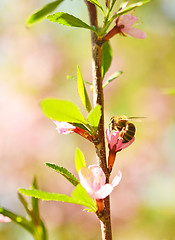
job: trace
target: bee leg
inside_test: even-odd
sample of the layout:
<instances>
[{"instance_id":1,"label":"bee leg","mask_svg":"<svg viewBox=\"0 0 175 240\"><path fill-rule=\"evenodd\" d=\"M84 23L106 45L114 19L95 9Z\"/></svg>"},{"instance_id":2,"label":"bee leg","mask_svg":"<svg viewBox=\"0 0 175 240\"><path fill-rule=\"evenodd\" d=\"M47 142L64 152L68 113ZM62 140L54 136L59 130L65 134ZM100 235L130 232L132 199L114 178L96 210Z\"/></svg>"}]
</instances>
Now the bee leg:
<instances>
[{"instance_id":1,"label":"bee leg","mask_svg":"<svg viewBox=\"0 0 175 240\"><path fill-rule=\"evenodd\" d=\"M124 127L119 134L119 137L123 138L123 136L126 130L125 127Z\"/></svg>"}]
</instances>

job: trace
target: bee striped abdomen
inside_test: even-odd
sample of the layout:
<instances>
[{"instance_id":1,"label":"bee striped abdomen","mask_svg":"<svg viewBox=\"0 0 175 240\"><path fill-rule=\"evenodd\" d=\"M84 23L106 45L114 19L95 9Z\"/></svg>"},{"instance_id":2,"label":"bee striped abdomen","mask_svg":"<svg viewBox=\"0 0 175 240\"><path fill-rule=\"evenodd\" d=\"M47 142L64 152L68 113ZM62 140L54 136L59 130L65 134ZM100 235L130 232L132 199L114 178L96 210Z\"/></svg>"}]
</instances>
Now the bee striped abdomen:
<instances>
[{"instance_id":1,"label":"bee striped abdomen","mask_svg":"<svg viewBox=\"0 0 175 240\"><path fill-rule=\"evenodd\" d=\"M136 130L135 125L129 122L128 122L124 131L122 132L124 132L123 137L123 138L122 142L125 143L129 142L134 137Z\"/></svg>"}]
</instances>

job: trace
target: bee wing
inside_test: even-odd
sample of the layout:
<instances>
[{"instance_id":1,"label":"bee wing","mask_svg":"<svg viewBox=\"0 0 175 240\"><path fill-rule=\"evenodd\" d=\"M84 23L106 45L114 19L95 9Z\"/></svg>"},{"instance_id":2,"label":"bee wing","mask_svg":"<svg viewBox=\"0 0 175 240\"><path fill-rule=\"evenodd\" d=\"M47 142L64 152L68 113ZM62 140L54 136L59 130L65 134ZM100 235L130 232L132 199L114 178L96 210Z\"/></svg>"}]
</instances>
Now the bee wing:
<instances>
[{"instance_id":1,"label":"bee wing","mask_svg":"<svg viewBox=\"0 0 175 240\"><path fill-rule=\"evenodd\" d=\"M131 120L137 122L141 122L142 120L148 118L146 117L128 117L128 120Z\"/></svg>"}]
</instances>

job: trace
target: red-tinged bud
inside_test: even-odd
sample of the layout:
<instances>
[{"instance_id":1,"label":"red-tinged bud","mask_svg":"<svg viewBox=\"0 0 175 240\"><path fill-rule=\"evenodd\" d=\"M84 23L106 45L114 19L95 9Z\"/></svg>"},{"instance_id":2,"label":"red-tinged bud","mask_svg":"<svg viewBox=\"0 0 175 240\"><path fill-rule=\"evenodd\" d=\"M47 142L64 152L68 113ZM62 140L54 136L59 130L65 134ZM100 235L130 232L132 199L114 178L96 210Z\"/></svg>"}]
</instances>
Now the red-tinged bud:
<instances>
[{"instance_id":1,"label":"red-tinged bud","mask_svg":"<svg viewBox=\"0 0 175 240\"><path fill-rule=\"evenodd\" d=\"M73 131L76 133L80 135L86 139L89 139L87 140L92 141L92 136L85 130L78 127L75 127L77 128Z\"/></svg>"},{"instance_id":2,"label":"red-tinged bud","mask_svg":"<svg viewBox=\"0 0 175 240\"><path fill-rule=\"evenodd\" d=\"M56 125L56 130L57 130L59 134L70 134L75 132L76 128L76 127L69 123L65 122L53 121Z\"/></svg>"},{"instance_id":3,"label":"red-tinged bud","mask_svg":"<svg viewBox=\"0 0 175 240\"><path fill-rule=\"evenodd\" d=\"M92 141L92 136L85 130L71 124L66 122L52 121L56 124L57 128L56 128L59 134L69 134L76 133L80 135L86 139L89 139L87 140Z\"/></svg>"},{"instance_id":4,"label":"red-tinged bud","mask_svg":"<svg viewBox=\"0 0 175 240\"><path fill-rule=\"evenodd\" d=\"M104 200L102 199L96 199L97 211L98 213L103 211L104 209Z\"/></svg>"},{"instance_id":5,"label":"red-tinged bud","mask_svg":"<svg viewBox=\"0 0 175 240\"><path fill-rule=\"evenodd\" d=\"M123 144L123 132L118 130L116 131L110 131L110 129L107 129L106 131L106 135L108 143L109 150L108 165L108 169L110 173L111 171L115 161L116 155L117 152L121 151L121 150L126 148L134 142L135 138L134 137L128 142L124 142Z\"/></svg>"},{"instance_id":6,"label":"red-tinged bud","mask_svg":"<svg viewBox=\"0 0 175 240\"><path fill-rule=\"evenodd\" d=\"M116 25L117 26L115 26L104 36L103 40L106 41L107 41L115 35L122 32L121 31L122 26L120 27Z\"/></svg>"},{"instance_id":7,"label":"red-tinged bud","mask_svg":"<svg viewBox=\"0 0 175 240\"><path fill-rule=\"evenodd\" d=\"M114 149L109 151L108 162L108 166L109 174L111 172L115 161L117 151L116 153L115 149L115 145L113 148Z\"/></svg>"}]
</instances>

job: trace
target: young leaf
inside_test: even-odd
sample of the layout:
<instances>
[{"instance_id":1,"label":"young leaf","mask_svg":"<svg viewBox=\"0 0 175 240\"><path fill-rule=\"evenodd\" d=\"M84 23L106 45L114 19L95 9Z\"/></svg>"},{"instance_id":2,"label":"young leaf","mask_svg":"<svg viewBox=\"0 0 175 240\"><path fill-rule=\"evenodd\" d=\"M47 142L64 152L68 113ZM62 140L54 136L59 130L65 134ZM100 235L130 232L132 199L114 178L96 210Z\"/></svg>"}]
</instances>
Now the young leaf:
<instances>
[{"instance_id":1,"label":"young leaf","mask_svg":"<svg viewBox=\"0 0 175 240\"><path fill-rule=\"evenodd\" d=\"M126 13L131 11L136 8L142 6L147 3L151 1L149 0L142 0L144 1L140 1L136 3L131 4L127 7L117 12L118 15L122 15Z\"/></svg>"},{"instance_id":2,"label":"young leaf","mask_svg":"<svg viewBox=\"0 0 175 240\"><path fill-rule=\"evenodd\" d=\"M102 73L102 77L103 79L105 75L111 65L112 59L112 50L109 42L107 41L103 44L102 51L102 70L101 68Z\"/></svg>"},{"instance_id":3,"label":"young leaf","mask_svg":"<svg viewBox=\"0 0 175 240\"><path fill-rule=\"evenodd\" d=\"M65 168L63 167L61 167L55 164L50 163L46 163L46 165L62 175L63 176L70 182L75 186L77 186L79 184L79 180L71 173Z\"/></svg>"},{"instance_id":4,"label":"young leaf","mask_svg":"<svg viewBox=\"0 0 175 240\"><path fill-rule=\"evenodd\" d=\"M102 7L98 1L96 0L87 0L97 6L102 12L105 16L105 14L104 11Z\"/></svg>"},{"instance_id":5,"label":"young leaf","mask_svg":"<svg viewBox=\"0 0 175 240\"><path fill-rule=\"evenodd\" d=\"M115 18L119 16L127 13L138 7L142 6L147 3L151 1L149 0L142 0L144 1L140 1L136 3L131 4L125 8L120 10L115 14L113 15L109 21L110 22L112 22Z\"/></svg>"},{"instance_id":6,"label":"young leaf","mask_svg":"<svg viewBox=\"0 0 175 240\"><path fill-rule=\"evenodd\" d=\"M41 199L45 201L58 201L72 203L88 207L90 207L89 204L89 203L84 202L80 200L69 196L64 194L52 193L47 192L39 190L21 189L19 189L20 192L25 195Z\"/></svg>"},{"instance_id":7,"label":"young leaf","mask_svg":"<svg viewBox=\"0 0 175 240\"><path fill-rule=\"evenodd\" d=\"M47 192L36 189L30 190L32 189L19 189L19 193L20 192L25 195L28 196L34 197L37 198L47 201L52 201L50 200L56 201L69 202L73 202L72 198L69 196L64 194L52 193Z\"/></svg>"},{"instance_id":8,"label":"young leaf","mask_svg":"<svg viewBox=\"0 0 175 240\"><path fill-rule=\"evenodd\" d=\"M92 108L91 105L86 89L84 83L79 67L78 65L77 70L77 86L79 95L82 102L82 103L88 112L90 112L91 108Z\"/></svg>"},{"instance_id":9,"label":"young leaf","mask_svg":"<svg viewBox=\"0 0 175 240\"><path fill-rule=\"evenodd\" d=\"M75 27L83 28L91 30L97 33L97 31L92 27L87 24L78 18L74 17L74 16L67 13L61 12L56 12L55 14L47 16L47 19L53 22L68 26Z\"/></svg>"},{"instance_id":10,"label":"young leaf","mask_svg":"<svg viewBox=\"0 0 175 240\"><path fill-rule=\"evenodd\" d=\"M34 229L32 224L24 218L23 217L16 214L4 208L0 207L0 214L4 215L4 216L8 217L14 222L20 225L32 234L34 233Z\"/></svg>"},{"instance_id":11,"label":"young leaf","mask_svg":"<svg viewBox=\"0 0 175 240\"><path fill-rule=\"evenodd\" d=\"M77 81L77 77L72 75L68 75L65 77L69 80L72 80ZM87 81L82 81L85 83L92 86L93 84L91 82Z\"/></svg>"},{"instance_id":12,"label":"young leaf","mask_svg":"<svg viewBox=\"0 0 175 240\"><path fill-rule=\"evenodd\" d=\"M76 150L75 159L75 164L77 172L79 175L79 170L84 167L86 167L85 159L83 154L80 149L77 148Z\"/></svg>"},{"instance_id":13,"label":"young leaf","mask_svg":"<svg viewBox=\"0 0 175 240\"><path fill-rule=\"evenodd\" d=\"M81 202L83 206L87 206L88 207L94 212L98 211L97 210L96 204L94 203L92 199L88 194L85 189L81 186L81 184L80 184L78 185L77 186L74 190L73 189L72 196L73 198L80 201Z\"/></svg>"},{"instance_id":14,"label":"young leaf","mask_svg":"<svg viewBox=\"0 0 175 240\"><path fill-rule=\"evenodd\" d=\"M50 3L47 4L39 10L33 14L28 18L26 22L27 26L29 26L37 22L38 21L42 20L44 17L56 9L60 3L61 3L65 0L58 0L54 1Z\"/></svg>"},{"instance_id":15,"label":"young leaf","mask_svg":"<svg viewBox=\"0 0 175 240\"><path fill-rule=\"evenodd\" d=\"M45 99L41 101L41 107L44 114L49 118L50 118L54 120L66 122L78 123L87 124L87 122L81 113L78 108L73 102L69 101L51 98L49 99Z\"/></svg>"},{"instance_id":16,"label":"young leaf","mask_svg":"<svg viewBox=\"0 0 175 240\"><path fill-rule=\"evenodd\" d=\"M111 12L113 8L116 1L117 0L112 0L111 9L110 7L110 12Z\"/></svg>"},{"instance_id":17,"label":"young leaf","mask_svg":"<svg viewBox=\"0 0 175 240\"><path fill-rule=\"evenodd\" d=\"M120 76L123 72L122 71L118 71L116 72L110 76L107 80L103 85L103 89L104 88L111 82Z\"/></svg>"},{"instance_id":18,"label":"young leaf","mask_svg":"<svg viewBox=\"0 0 175 240\"><path fill-rule=\"evenodd\" d=\"M126 7L128 4L128 0L124 0L120 5L119 10L126 8Z\"/></svg>"},{"instance_id":19,"label":"young leaf","mask_svg":"<svg viewBox=\"0 0 175 240\"><path fill-rule=\"evenodd\" d=\"M90 132L89 128L85 125L78 123L72 123L73 126L80 128L90 133Z\"/></svg>"},{"instance_id":20,"label":"young leaf","mask_svg":"<svg viewBox=\"0 0 175 240\"><path fill-rule=\"evenodd\" d=\"M101 106L98 104L97 104L94 109L92 109L88 116L88 119L87 117L89 124L90 122L91 126L95 127L99 127L98 126L101 116Z\"/></svg>"}]
</instances>

